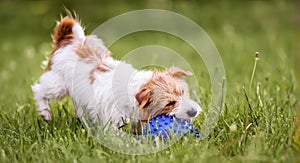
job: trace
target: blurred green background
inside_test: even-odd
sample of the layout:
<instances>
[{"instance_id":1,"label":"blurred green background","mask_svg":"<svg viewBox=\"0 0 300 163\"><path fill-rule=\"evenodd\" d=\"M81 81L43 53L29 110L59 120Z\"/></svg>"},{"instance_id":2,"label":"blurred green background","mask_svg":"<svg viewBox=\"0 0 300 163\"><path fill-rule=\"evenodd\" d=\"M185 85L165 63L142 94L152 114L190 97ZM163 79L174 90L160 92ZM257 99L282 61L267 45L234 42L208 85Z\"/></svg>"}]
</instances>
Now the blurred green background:
<instances>
[{"instance_id":1,"label":"blurred green background","mask_svg":"<svg viewBox=\"0 0 300 163\"><path fill-rule=\"evenodd\" d=\"M109 19L122 13L138 9L155 8L170 10L183 15L191 19L200 25L208 34L218 49L224 62L229 88L235 88L237 83L242 82L246 84L249 80L249 75L252 70L252 59L256 51L261 52L261 60L263 66L258 67L258 75L278 81L285 79L280 76L272 76L273 73L285 74L295 66L295 10L293 1L207 1L185 0L164 0L132 1L117 0L112 2L108 1L88 1L84 2L68 1L27 1L9 0L11 1L0 1L1 39L0 63L1 75L4 80L1 80L1 88L13 91L4 91L11 93L22 90L19 86L23 86L22 82L31 82L43 71L37 68L40 63L51 51L51 40L50 36L57 20L66 13L64 8L74 11L79 15L86 29L87 34L91 33L97 26ZM135 48L145 45L152 44L156 44L169 47L177 51L181 54L189 54L185 56L193 61L195 51L182 41L166 34L141 32L136 34L129 35L115 45L111 49L116 58L122 58L126 53ZM205 88L209 87L209 80L204 65L196 62L194 68L197 73L197 77L202 79L198 82ZM19 80L15 81L12 76L20 76ZM286 70L284 66L290 66ZM280 64L283 62L287 64Z\"/></svg>"},{"instance_id":2,"label":"blurred green background","mask_svg":"<svg viewBox=\"0 0 300 163\"><path fill-rule=\"evenodd\" d=\"M33 127L38 117L35 111L35 104L32 98L30 87L42 73L41 63L51 52L51 34L56 21L60 19L60 15L66 15L65 8L77 13L85 26L87 35L99 25L109 19L120 14L134 10L152 8L170 10L186 16L200 25L212 39L220 53L225 67L227 83L227 91L225 112L216 128L208 140L200 143L189 142L192 146L185 142L151 157L126 157L125 160L132 161L139 159L143 161L152 159L170 161L194 161L200 157L204 160L234 160L243 161L251 159L261 161L294 159L295 154L299 154L300 142L296 135L297 124L295 111L299 81L299 55L299 32L299 11L296 15L296 2L279 0L269 1L242 1L234 0L230 1L164 0L150 0L140 1L136 0L94 1L45 1L1 0L0 5L0 113L1 122L0 139L1 160L30 161L36 161L39 156L47 156L46 161L54 161L59 158L65 161L77 161L88 161L81 157L77 157L78 154L85 155L95 159L113 160L124 159L123 157L112 152L93 143L89 144L91 140L85 137L81 130L77 130L75 120L70 118L60 123L46 124L38 121L43 129ZM135 33L123 38L112 46L111 50L115 58L121 58L130 51L138 47L151 44L156 44L169 47L183 55L191 63L200 86L196 91L200 97L203 108L207 108L210 101L210 80L204 64L195 59L196 53L192 48L181 40L163 33L147 31ZM245 100L243 87L248 88L253 67L254 57L256 51L261 53L253 82L252 103L255 111L251 113L249 121L254 120L264 124L252 127L246 135L244 128L248 104ZM45 145L43 141L32 146L36 140L35 136L43 135L44 129L58 128L60 134L50 134L51 140ZM64 153L50 146L55 142L69 151ZM54 119L59 119L58 111L62 104L58 103L54 109ZM83 142L77 145L74 139L75 135L69 133L79 132L78 136ZM66 137L70 146L60 142L60 137L67 134L71 134ZM202 125L202 117L195 121L197 127ZM258 93L262 98L264 106L259 105ZM237 126L237 132L230 129L231 124ZM20 131L19 128L28 128L32 126L32 130ZM23 155L27 149L35 154ZM63 132L65 126L71 127L70 131ZM182 157L172 157L170 151L175 154ZM73 112L71 108L68 112L72 118ZM49 155L41 151L51 151ZM17 140L24 140L23 144Z\"/></svg>"}]
</instances>

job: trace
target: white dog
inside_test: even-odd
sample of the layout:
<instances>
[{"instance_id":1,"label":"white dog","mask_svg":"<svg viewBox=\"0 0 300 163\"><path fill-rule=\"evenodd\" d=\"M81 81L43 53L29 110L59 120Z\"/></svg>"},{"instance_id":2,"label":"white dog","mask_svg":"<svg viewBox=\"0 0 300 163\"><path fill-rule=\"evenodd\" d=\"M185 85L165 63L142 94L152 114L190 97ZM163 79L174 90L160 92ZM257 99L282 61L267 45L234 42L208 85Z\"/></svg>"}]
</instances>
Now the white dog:
<instances>
[{"instance_id":1,"label":"white dog","mask_svg":"<svg viewBox=\"0 0 300 163\"><path fill-rule=\"evenodd\" d=\"M190 72L184 71L176 67L172 67L164 71L140 71L136 70L124 62L115 60L111 56L110 52L96 36L85 36L84 31L78 20L78 19L68 16L60 20L55 28L52 37L54 44L54 49L52 54L49 59L48 65L40 78L38 83L32 86L35 100L37 101L39 114L47 121L51 121L51 116L49 104L49 100L57 100L69 95L72 99L77 117L87 116L92 122L99 121L105 124L110 121L117 128L123 125L133 119L140 122L145 123L152 118L162 114L172 115L180 119L191 120L197 116L202 111L200 106L189 98L189 92L187 83L179 77L184 76L188 76L192 75Z\"/></svg>"}]
</instances>

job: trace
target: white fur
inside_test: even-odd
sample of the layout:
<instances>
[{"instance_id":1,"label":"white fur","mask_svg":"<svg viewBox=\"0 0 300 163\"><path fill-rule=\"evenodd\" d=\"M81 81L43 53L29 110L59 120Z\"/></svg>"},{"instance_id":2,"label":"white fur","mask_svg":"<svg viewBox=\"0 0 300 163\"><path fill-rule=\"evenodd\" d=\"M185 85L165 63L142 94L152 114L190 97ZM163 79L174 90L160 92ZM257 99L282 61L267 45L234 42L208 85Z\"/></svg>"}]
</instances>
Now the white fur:
<instances>
[{"instance_id":1,"label":"white fur","mask_svg":"<svg viewBox=\"0 0 300 163\"><path fill-rule=\"evenodd\" d=\"M123 62L114 60L110 57L103 58L102 62L109 66L112 70L104 73L94 72L95 80L91 85L89 78L90 73L95 66L99 61L99 59L94 58L93 62L85 63L92 58L83 59L82 61L74 51L76 43L67 46L56 51L52 59L51 71L45 72L40 78L38 83L32 86L35 100L37 101L39 114L43 116L45 120L50 121L51 117L49 104L48 100L58 100L69 94L72 99L77 117L81 118L84 112L87 114L89 119L94 122L99 116L104 124L111 120L116 126L122 125L122 121L121 117L125 119L128 123L133 113L128 112L128 110L122 111L121 108L131 109L131 112L136 111L135 109L130 106L137 105L135 100L132 98L128 100L119 99L123 97L134 97L141 85L146 83L152 76L152 71L137 71L130 65ZM115 74L116 70L120 70L119 74L125 74L125 77L131 77L127 93L127 89L121 89L128 84L124 81L124 77L116 78L112 81ZM99 38L96 43L101 43L97 48L103 48L104 46ZM108 50L106 49L102 49L102 53ZM120 64L122 65L120 69L117 68ZM115 102L117 98L119 102ZM124 67L127 68L124 72ZM127 73L135 73L133 74L129 74Z\"/></svg>"},{"instance_id":2,"label":"white fur","mask_svg":"<svg viewBox=\"0 0 300 163\"><path fill-rule=\"evenodd\" d=\"M84 30L83 29L80 25L81 24L77 23L73 26L72 31L74 35L77 39L82 40L85 38Z\"/></svg>"},{"instance_id":3,"label":"white fur","mask_svg":"<svg viewBox=\"0 0 300 163\"><path fill-rule=\"evenodd\" d=\"M85 115L93 122L97 121L98 117L102 123L105 124L110 121L117 127L123 125L122 118L127 122L133 117L138 119L140 115L137 102L135 96L141 87L149 81L153 75L153 71L139 71L135 69L130 65L124 62L115 60L110 57L106 57L109 51L103 44L102 41L94 36L85 37L83 29L79 24L75 24L72 29L75 39L72 43L64 47L59 48L53 55L51 62L52 63L51 70L44 73L40 78L38 83L32 86L32 90L34 93L34 97L37 102L39 114L42 115L45 120L50 121L51 117L49 104L49 100L55 100L60 99L67 95L71 97L74 105L76 116L80 118ZM191 107L192 106L197 109L199 115L201 111L200 106L194 102L188 99L182 99L182 105L174 109L174 114L180 117L186 118L186 110L184 113L180 107ZM84 59L79 57L75 49L79 46L77 45L87 44L96 49L96 54ZM99 63L102 63L103 68L109 70L105 72L94 71L93 75L95 79L92 83L89 78L92 71Z\"/></svg>"}]
</instances>

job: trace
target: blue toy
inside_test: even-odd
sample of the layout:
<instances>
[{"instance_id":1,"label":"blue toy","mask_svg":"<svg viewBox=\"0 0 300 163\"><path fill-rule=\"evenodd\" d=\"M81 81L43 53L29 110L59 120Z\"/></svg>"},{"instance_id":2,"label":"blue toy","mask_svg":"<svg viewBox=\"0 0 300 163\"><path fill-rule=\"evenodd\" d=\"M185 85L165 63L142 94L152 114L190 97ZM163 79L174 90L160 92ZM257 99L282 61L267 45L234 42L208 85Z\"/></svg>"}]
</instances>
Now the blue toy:
<instances>
[{"instance_id":1,"label":"blue toy","mask_svg":"<svg viewBox=\"0 0 300 163\"><path fill-rule=\"evenodd\" d=\"M159 137L163 139L167 139L169 136L169 134L173 133L178 136L183 136L189 134L193 134L196 138L200 138L200 135L197 129L193 127L192 123L191 123L188 121L181 120L176 118L173 116L164 115L160 115L152 119L146 124L146 128L142 132L144 136L146 136L150 135L153 137L159 136Z\"/></svg>"}]
</instances>

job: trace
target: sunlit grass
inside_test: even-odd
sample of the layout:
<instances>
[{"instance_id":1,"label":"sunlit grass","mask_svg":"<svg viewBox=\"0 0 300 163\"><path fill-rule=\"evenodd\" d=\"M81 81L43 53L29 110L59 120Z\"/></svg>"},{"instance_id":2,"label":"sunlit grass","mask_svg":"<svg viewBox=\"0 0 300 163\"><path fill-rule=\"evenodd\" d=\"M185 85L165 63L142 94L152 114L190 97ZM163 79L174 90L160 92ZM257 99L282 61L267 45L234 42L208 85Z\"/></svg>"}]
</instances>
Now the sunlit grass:
<instances>
[{"instance_id":1,"label":"sunlit grass","mask_svg":"<svg viewBox=\"0 0 300 163\"><path fill-rule=\"evenodd\" d=\"M151 162L155 161L166 162L183 162L250 161L297 161L300 148L300 140L296 136L296 115L295 106L297 102L295 91L296 83L293 69L295 48L294 37L294 11L293 2L275 1L236 2L232 3L227 2L203 3L191 1L163 1L161 5L151 2L140 2L132 6L124 2L86 5L76 4L64 4L69 8L76 10L87 27L89 33L102 22L123 12L132 10L152 7L173 10L190 18L198 23L211 37L219 51L223 60L226 72L227 93L225 106L217 125L208 138L198 142L192 138L176 142L173 146L155 154L140 156L123 155L108 149L99 143L83 129L81 124L75 117L71 101L67 98L60 102L52 102L53 121L46 123L38 116L30 87L38 78L43 71L41 67L42 62L51 51L51 43L50 34L56 21L64 8L57 8L58 2L26 2L15 4L8 1L0 3L1 30L0 55L0 162L73 162L128 161ZM110 48L116 58L121 58L128 52L137 47L149 44L156 44L169 47L181 54L191 63L199 84L199 89L195 90L200 98L202 107L207 110L211 96L210 80L204 64L195 59L195 51L181 40L161 33L142 32L125 37ZM256 51L260 52L260 59L256 66L255 74L250 88L254 56ZM202 126L204 116L200 116L193 124L198 127Z\"/></svg>"}]
</instances>

